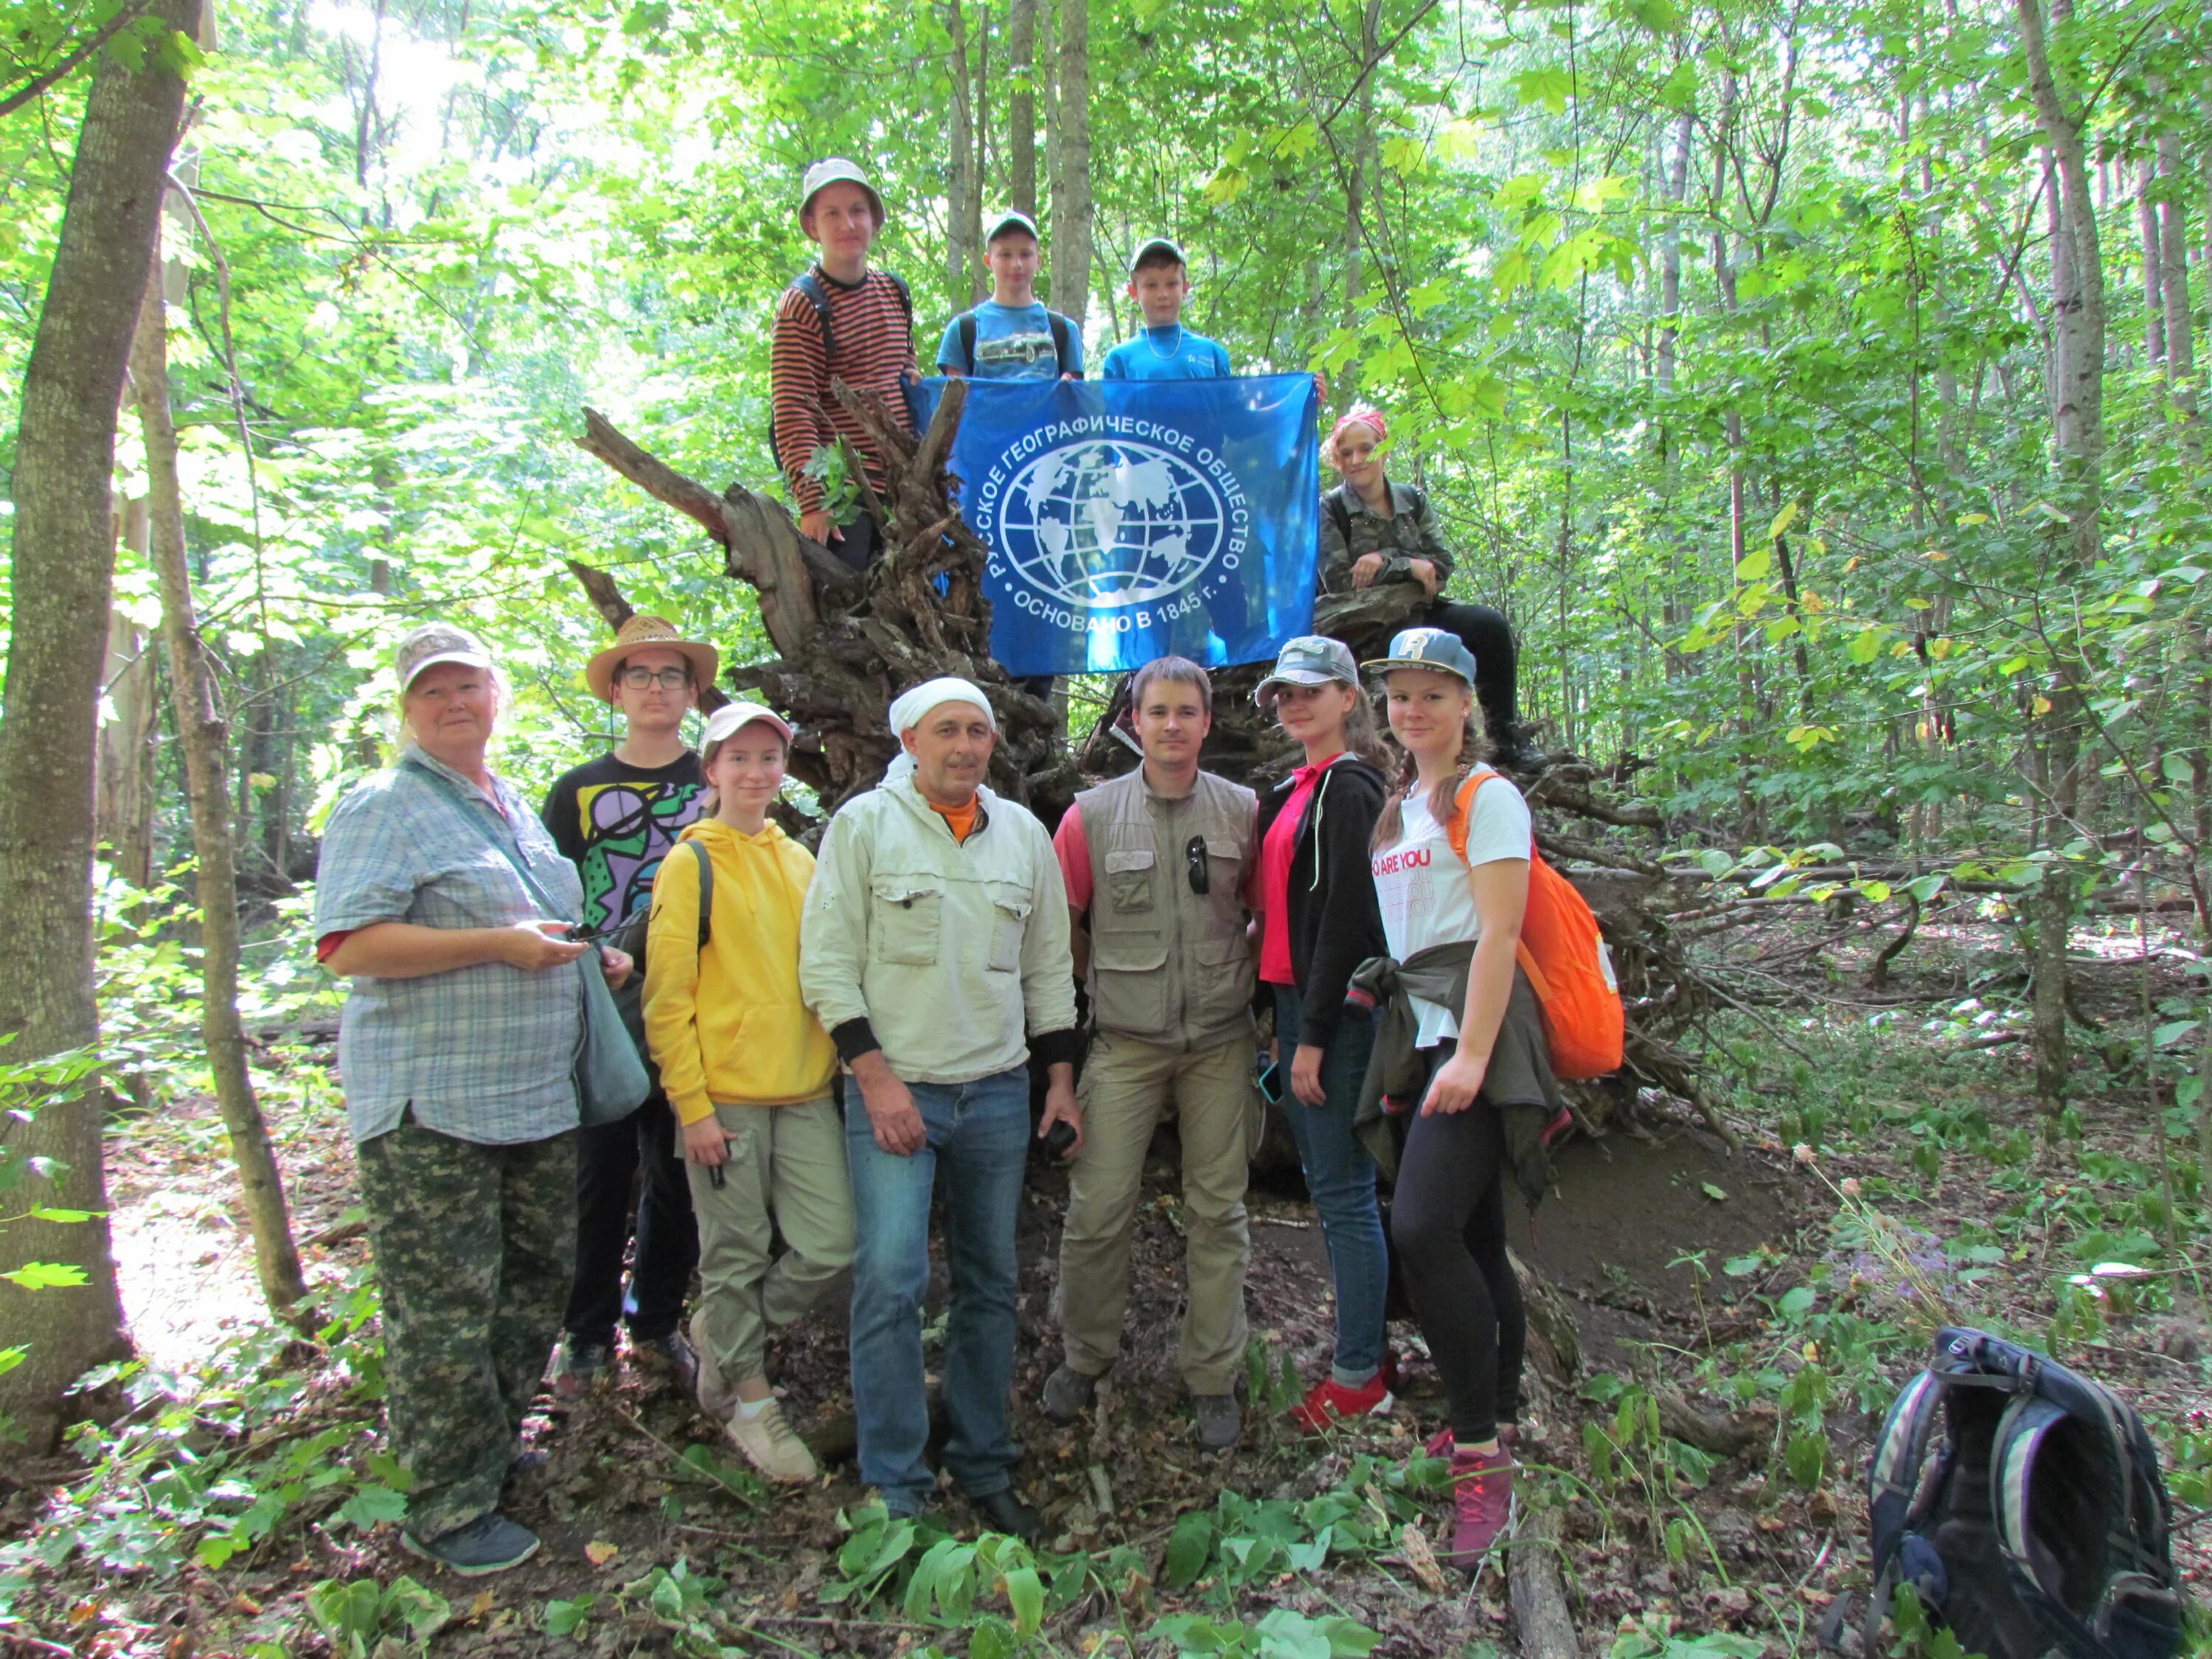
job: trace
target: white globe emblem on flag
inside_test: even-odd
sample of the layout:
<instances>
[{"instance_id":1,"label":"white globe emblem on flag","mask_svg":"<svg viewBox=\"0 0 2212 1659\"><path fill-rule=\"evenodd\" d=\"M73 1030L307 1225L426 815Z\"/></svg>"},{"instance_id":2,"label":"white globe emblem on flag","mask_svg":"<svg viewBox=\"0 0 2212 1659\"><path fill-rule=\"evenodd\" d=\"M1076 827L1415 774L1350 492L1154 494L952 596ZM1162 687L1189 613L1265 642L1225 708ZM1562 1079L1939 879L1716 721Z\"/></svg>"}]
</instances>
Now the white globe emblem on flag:
<instances>
[{"instance_id":1,"label":"white globe emblem on flag","mask_svg":"<svg viewBox=\"0 0 2212 1659\"><path fill-rule=\"evenodd\" d=\"M1164 447L1111 437L1046 450L1017 473L1007 490L1000 526L1000 547L1017 574L1036 588L1067 605L1115 609L1171 597L1203 575L1223 546L1228 507L1217 486L1192 464Z\"/></svg>"}]
</instances>

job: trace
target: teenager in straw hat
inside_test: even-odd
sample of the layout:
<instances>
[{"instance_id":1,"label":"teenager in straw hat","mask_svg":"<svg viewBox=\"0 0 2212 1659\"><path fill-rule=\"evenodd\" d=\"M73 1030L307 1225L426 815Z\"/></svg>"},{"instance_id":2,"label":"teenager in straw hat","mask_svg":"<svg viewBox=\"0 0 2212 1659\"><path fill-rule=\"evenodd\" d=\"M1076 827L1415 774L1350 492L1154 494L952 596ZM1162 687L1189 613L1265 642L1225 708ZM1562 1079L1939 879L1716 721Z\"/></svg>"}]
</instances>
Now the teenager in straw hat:
<instances>
[{"instance_id":1,"label":"teenager in straw hat","mask_svg":"<svg viewBox=\"0 0 2212 1659\"><path fill-rule=\"evenodd\" d=\"M622 624L613 645L592 655L584 672L592 693L623 715L624 734L611 753L573 769L555 782L540 814L549 832L583 878L583 924L596 930L618 926L647 910L661 861L685 828L702 815L704 782L699 755L685 743L682 725L715 678L720 659L713 645L684 638L669 619L640 613ZM693 1212L668 1101L657 1084L646 1102L625 1120L582 1130L577 1160L578 1238L574 1275L554 1373L556 1393L574 1398L611 1370L617 1324L627 1322L632 1358L671 1371L681 1387L692 1386L695 1360L680 1329L684 1294L698 1252ZM641 1167L645 1177L636 1211L635 1259L627 1295L622 1280L633 1181Z\"/></svg>"}]
</instances>

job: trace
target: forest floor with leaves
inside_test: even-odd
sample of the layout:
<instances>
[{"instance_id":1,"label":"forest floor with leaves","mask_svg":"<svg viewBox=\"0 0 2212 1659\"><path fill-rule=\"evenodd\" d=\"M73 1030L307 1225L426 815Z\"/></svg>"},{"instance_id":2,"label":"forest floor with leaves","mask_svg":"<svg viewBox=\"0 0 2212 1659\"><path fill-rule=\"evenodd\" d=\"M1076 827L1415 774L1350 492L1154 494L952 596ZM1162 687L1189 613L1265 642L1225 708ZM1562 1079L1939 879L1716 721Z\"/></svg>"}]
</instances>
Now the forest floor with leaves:
<instances>
[{"instance_id":1,"label":"forest floor with leaves","mask_svg":"<svg viewBox=\"0 0 2212 1659\"><path fill-rule=\"evenodd\" d=\"M1138 1232L1128 1346L1096 1410L1073 1429L1050 1425L1036 1400L1058 1350L1049 1313L1065 1172L1037 1167L1025 1194L1015 1432L1026 1454L1017 1486L1047 1517L1039 1547L939 1540L866 1507L848 1461L808 1489L769 1491L665 1377L636 1365L580 1401L544 1401L509 1505L546 1543L521 1570L464 1583L404 1553L396 1534L405 1475L380 1448L374 1294L326 1047L260 1056L319 1314L310 1333L271 1327L258 1308L219 1126L208 1103L119 1121L110 1145L116 1249L142 1359L102 1382L108 1424L0 1484L0 1644L33 1653L301 1656L819 1653L1062 1653L1469 1656L1519 1650L1503 1557L1470 1585L1433 1561L1448 1522L1443 1465L1421 1452L1443 1399L1411 1323L1391 1327L1406 1377L1394 1415L1319 1440L1291 1432L1281 1409L1328 1362L1329 1293L1321 1236L1291 1176L1255 1186L1247 1438L1225 1457L1198 1447L1173 1365L1181 1243L1171 1140L1156 1146ZM2131 933L2077 936L2085 1026L2075 1079L2078 1143L2046 1153L2027 1087L2023 974L2001 929L1936 915L1879 993L1863 985L1868 953L1850 938L1808 953L1802 926L1732 937L1732 984L1760 978L1764 1006L1713 1024L1708 1077L1747 1146L1733 1154L1689 1115L1648 1097L1632 1121L1562 1152L1556 1189L1516 1243L1571 1316L1580 1360L1569 1375L1530 1370L1519 1549L1553 1552L1584 1654L1674 1659L1807 1652L1828 1600L1865 1582L1863 1468L1881 1414L1943 1321L1984 1324L2044 1346L2124 1392L2153 1424L2177 1504L2176 1563L2200 1599L2212 1583L2212 1348L2197 1289L2209 1243L2185 1110L2166 1105L2182 1263L2169 1251L2156 1127L2140 1069L2142 951ZM774 1372L801 1432L850 1443L842 1316L832 1306L776 1344ZM2179 941L2151 935L2154 1000L2200 970ZM973 1516L947 1492L941 1519L969 1541ZM2091 1273L2106 1262L2147 1264L2149 1273Z\"/></svg>"}]
</instances>

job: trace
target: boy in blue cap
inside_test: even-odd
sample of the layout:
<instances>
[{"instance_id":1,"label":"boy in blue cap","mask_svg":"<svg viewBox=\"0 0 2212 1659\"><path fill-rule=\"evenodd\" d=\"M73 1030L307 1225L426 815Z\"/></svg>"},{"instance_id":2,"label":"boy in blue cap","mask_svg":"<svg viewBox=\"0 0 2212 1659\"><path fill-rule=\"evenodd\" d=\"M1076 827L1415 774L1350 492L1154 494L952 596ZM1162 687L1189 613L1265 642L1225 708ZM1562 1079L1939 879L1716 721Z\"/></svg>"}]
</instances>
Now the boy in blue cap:
<instances>
[{"instance_id":1,"label":"boy in blue cap","mask_svg":"<svg viewBox=\"0 0 2212 1659\"><path fill-rule=\"evenodd\" d=\"M1040 262L1040 244L1035 223L1024 214L1010 210L996 222L987 236L985 261L993 276L993 296L948 323L936 357L940 374L994 380L1080 379L1083 368L1081 332L1071 319L1049 310L1036 296L1035 285Z\"/></svg>"},{"instance_id":2,"label":"boy in blue cap","mask_svg":"<svg viewBox=\"0 0 2212 1659\"><path fill-rule=\"evenodd\" d=\"M1103 359L1103 379L1178 380L1227 377L1233 373L1228 350L1217 342L1184 328L1179 319L1191 289L1183 252L1174 241L1158 236L1142 244L1132 263L1127 293L1140 309L1146 327L1141 334L1113 348Z\"/></svg>"}]
</instances>

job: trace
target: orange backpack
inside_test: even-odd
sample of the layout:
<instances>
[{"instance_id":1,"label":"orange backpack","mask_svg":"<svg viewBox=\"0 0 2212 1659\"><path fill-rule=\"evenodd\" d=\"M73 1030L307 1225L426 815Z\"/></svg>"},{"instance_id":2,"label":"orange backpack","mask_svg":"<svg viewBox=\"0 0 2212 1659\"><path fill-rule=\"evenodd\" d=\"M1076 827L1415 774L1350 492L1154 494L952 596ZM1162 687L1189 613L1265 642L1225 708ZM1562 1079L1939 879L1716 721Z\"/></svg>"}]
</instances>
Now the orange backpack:
<instances>
[{"instance_id":1,"label":"orange backpack","mask_svg":"<svg viewBox=\"0 0 2212 1659\"><path fill-rule=\"evenodd\" d=\"M1544 860L1531 840L1528 895L1516 956L1540 1001L1554 1073L1565 1080L1597 1079L1620 1068L1624 1060L1625 1013L1610 957L1595 918L1580 893ZM1446 832L1454 852L1464 861L1475 790L1498 774L1485 769L1468 777L1459 792Z\"/></svg>"}]
</instances>

